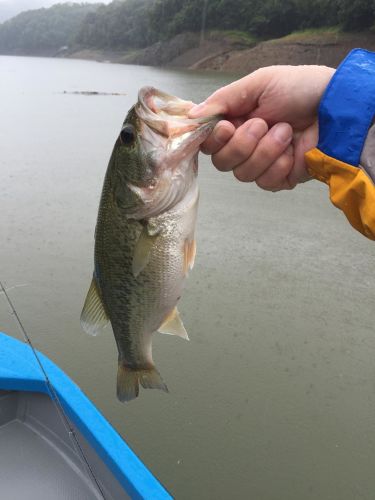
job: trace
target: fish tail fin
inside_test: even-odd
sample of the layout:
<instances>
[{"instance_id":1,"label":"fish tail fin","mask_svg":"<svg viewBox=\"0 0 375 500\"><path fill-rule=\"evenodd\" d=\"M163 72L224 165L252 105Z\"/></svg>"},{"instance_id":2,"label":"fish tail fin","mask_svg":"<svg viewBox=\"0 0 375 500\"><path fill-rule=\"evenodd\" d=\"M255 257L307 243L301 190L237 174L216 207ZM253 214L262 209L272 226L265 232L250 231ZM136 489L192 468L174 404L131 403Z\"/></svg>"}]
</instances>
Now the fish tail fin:
<instances>
[{"instance_id":1,"label":"fish tail fin","mask_svg":"<svg viewBox=\"0 0 375 500\"><path fill-rule=\"evenodd\" d=\"M123 402L129 401L139 396L139 384L141 384L143 388L155 388L160 389L166 392L169 392L167 387L156 368L144 369L137 370L130 368L119 361L117 377L117 396L120 401Z\"/></svg>"}]
</instances>

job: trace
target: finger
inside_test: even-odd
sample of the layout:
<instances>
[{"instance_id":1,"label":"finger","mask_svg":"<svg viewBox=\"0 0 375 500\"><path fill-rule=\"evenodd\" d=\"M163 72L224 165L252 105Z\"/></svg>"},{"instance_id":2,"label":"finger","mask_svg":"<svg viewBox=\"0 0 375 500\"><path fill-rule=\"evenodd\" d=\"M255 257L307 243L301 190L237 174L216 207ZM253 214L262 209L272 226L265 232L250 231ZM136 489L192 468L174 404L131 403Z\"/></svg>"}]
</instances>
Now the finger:
<instances>
[{"instance_id":1,"label":"finger","mask_svg":"<svg viewBox=\"0 0 375 500\"><path fill-rule=\"evenodd\" d=\"M264 173L255 180L256 184L262 189L275 192L276 191L286 189L292 189L297 183L291 184L289 181L288 177L293 167L294 160L293 149L290 145L286 152L281 155Z\"/></svg>"},{"instance_id":2,"label":"finger","mask_svg":"<svg viewBox=\"0 0 375 500\"><path fill-rule=\"evenodd\" d=\"M315 147L318 142L318 125L317 122L301 133L295 133L293 142L294 144L295 156L295 160L293 168L289 176L289 180L292 184L295 183L304 182L311 179L305 160L305 153Z\"/></svg>"},{"instance_id":3,"label":"finger","mask_svg":"<svg viewBox=\"0 0 375 500\"><path fill-rule=\"evenodd\" d=\"M285 151L291 142L292 140L292 127L286 123L278 123L262 138L252 154L246 161L239 165L234 170L234 174L237 179L243 182L250 182L255 180L267 170Z\"/></svg>"},{"instance_id":4,"label":"finger","mask_svg":"<svg viewBox=\"0 0 375 500\"><path fill-rule=\"evenodd\" d=\"M241 116L252 111L256 106L259 96L263 91L268 81L268 72L264 67L262 71L256 71L245 77L219 89L215 92L203 102L191 108L188 114L189 118L194 118L218 114L230 116Z\"/></svg>"},{"instance_id":5,"label":"finger","mask_svg":"<svg viewBox=\"0 0 375 500\"><path fill-rule=\"evenodd\" d=\"M249 118L249 116L240 116L242 117L231 118L230 121L235 127L236 129L238 128L246 122Z\"/></svg>"},{"instance_id":6,"label":"finger","mask_svg":"<svg viewBox=\"0 0 375 500\"><path fill-rule=\"evenodd\" d=\"M217 153L231 138L235 132L235 126L231 122L223 120L218 123L211 134L201 146L201 151L205 154L209 154L211 155Z\"/></svg>"},{"instance_id":7,"label":"finger","mask_svg":"<svg viewBox=\"0 0 375 500\"><path fill-rule=\"evenodd\" d=\"M262 119L253 119L246 122L236 130L234 134L227 144L220 149L219 152L213 155L212 161L216 168L222 171L227 171L231 170L248 159L255 149L259 141L268 131L268 126Z\"/></svg>"}]
</instances>

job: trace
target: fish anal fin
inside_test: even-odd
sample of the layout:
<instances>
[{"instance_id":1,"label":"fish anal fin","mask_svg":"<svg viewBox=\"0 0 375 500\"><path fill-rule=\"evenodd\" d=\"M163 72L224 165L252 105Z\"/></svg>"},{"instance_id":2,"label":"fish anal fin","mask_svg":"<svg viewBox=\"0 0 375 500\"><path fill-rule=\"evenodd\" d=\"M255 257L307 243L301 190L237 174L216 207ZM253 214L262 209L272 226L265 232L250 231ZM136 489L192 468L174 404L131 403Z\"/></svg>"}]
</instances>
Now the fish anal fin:
<instances>
[{"instance_id":1,"label":"fish anal fin","mask_svg":"<svg viewBox=\"0 0 375 500\"><path fill-rule=\"evenodd\" d=\"M193 269L195 260L196 252L196 240L194 239L190 240L186 239L184 245L184 274L187 275L189 271Z\"/></svg>"},{"instance_id":2,"label":"fish anal fin","mask_svg":"<svg viewBox=\"0 0 375 500\"><path fill-rule=\"evenodd\" d=\"M105 311L95 277L93 277L83 308L80 319L83 330L89 334L95 336L101 332L109 323L109 319Z\"/></svg>"},{"instance_id":3,"label":"fish anal fin","mask_svg":"<svg viewBox=\"0 0 375 500\"><path fill-rule=\"evenodd\" d=\"M167 387L156 368L152 367L148 369L139 369L139 370L128 367L120 361L119 361L117 377L117 397L122 402L130 401L138 397L139 393L139 384L141 384L143 388L156 388L164 391L165 392L169 392Z\"/></svg>"},{"instance_id":4,"label":"fish anal fin","mask_svg":"<svg viewBox=\"0 0 375 500\"><path fill-rule=\"evenodd\" d=\"M132 265L132 270L134 277L137 277L143 270L147 265L150 259L150 255L153 247L158 237L158 233L154 234L149 234L148 228L146 224L142 230L135 247L133 256Z\"/></svg>"},{"instance_id":5,"label":"fish anal fin","mask_svg":"<svg viewBox=\"0 0 375 500\"><path fill-rule=\"evenodd\" d=\"M189 340L189 338L178 311L176 306L167 317L163 323L159 328L158 331L163 334L175 335L180 337L186 340Z\"/></svg>"}]
</instances>

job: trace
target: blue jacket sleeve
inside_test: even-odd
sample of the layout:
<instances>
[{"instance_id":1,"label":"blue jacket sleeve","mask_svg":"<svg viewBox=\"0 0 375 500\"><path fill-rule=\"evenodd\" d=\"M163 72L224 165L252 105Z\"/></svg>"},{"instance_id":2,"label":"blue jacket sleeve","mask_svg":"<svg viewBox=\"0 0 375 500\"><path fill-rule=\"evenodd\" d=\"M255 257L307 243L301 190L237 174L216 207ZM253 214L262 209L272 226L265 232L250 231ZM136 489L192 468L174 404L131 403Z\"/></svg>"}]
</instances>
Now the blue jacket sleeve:
<instances>
[{"instance_id":1,"label":"blue jacket sleeve","mask_svg":"<svg viewBox=\"0 0 375 500\"><path fill-rule=\"evenodd\" d=\"M306 159L311 175L329 186L331 202L344 212L352 226L369 238L375 240L375 187L373 181L361 167L360 162L361 155L369 129L373 121L375 113L375 53L360 49L355 49L350 53L337 70L328 86L320 104L319 113L319 142L317 147L306 154Z\"/></svg>"}]
</instances>

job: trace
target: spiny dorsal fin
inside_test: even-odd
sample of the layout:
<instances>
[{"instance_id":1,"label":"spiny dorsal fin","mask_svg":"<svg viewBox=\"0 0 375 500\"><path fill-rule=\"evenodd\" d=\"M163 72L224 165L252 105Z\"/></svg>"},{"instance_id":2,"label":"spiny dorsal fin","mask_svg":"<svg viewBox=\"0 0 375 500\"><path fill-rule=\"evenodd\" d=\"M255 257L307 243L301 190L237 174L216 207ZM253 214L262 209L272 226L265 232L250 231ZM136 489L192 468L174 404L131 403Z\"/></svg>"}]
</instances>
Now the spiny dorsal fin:
<instances>
[{"instance_id":1,"label":"spiny dorsal fin","mask_svg":"<svg viewBox=\"0 0 375 500\"><path fill-rule=\"evenodd\" d=\"M176 306L167 317L164 322L159 328L158 331L163 334L175 335L187 340L189 340L189 338L185 328L183 324Z\"/></svg>"},{"instance_id":2,"label":"spiny dorsal fin","mask_svg":"<svg viewBox=\"0 0 375 500\"><path fill-rule=\"evenodd\" d=\"M151 251L157 239L158 234L149 234L147 223L143 228L136 245L134 251L133 259L132 264L132 270L134 277L137 277L147 265L149 261Z\"/></svg>"},{"instance_id":3,"label":"spiny dorsal fin","mask_svg":"<svg viewBox=\"0 0 375 500\"><path fill-rule=\"evenodd\" d=\"M93 277L83 308L80 319L83 330L90 335L96 336L103 329L107 326L109 319L104 309L100 294L95 278Z\"/></svg>"},{"instance_id":4,"label":"spiny dorsal fin","mask_svg":"<svg viewBox=\"0 0 375 500\"><path fill-rule=\"evenodd\" d=\"M184 271L185 275L187 275L189 270L192 270L194 265L196 253L196 242L194 238L193 240L189 241L190 240L185 240L184 249Z\"/></svg>"}]
</instances>

